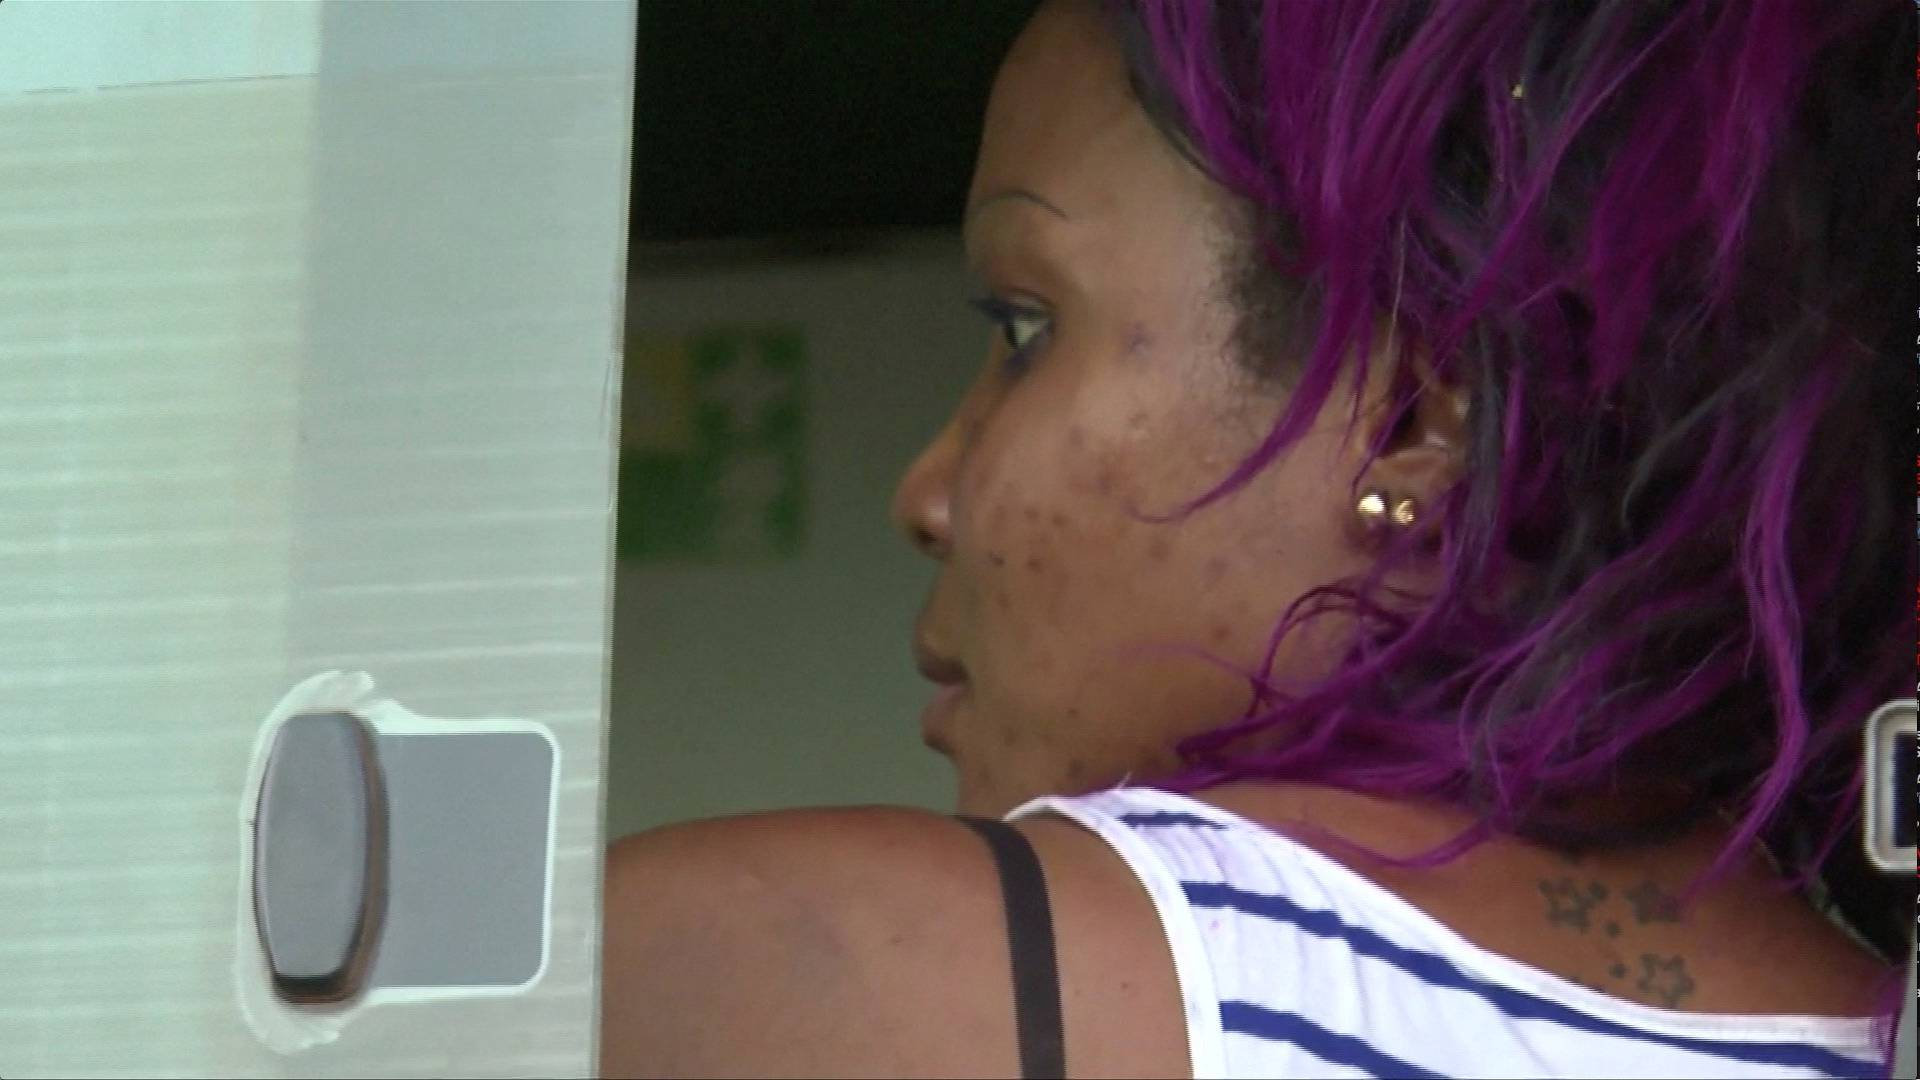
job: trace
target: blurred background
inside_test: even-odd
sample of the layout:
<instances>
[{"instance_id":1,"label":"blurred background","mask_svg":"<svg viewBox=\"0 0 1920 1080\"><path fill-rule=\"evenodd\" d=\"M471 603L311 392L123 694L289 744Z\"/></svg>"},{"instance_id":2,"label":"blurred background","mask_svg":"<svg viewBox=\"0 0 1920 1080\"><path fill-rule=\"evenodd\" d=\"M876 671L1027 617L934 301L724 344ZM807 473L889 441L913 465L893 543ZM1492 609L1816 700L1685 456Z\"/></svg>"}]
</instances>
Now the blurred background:
<instances>
[{"instance_id":1,"label":"blurred background","mask_svg":"<svg viewBox=\"0 0 1920 1080\"><path fill-rule=\"evenodd\" d=\"M999 60L1032 8L1033 0L641 0L639 19L608 785L608 837L687 818L796 805L894 803L950 809L950 768L919 741L918 713L930 692L912 668L907 638L932 569L889 529L886 510L897 476L942 423L981 361L989 331L964 303L971 292L957 233L987 94Z\"/></svg>"}]
</instances>

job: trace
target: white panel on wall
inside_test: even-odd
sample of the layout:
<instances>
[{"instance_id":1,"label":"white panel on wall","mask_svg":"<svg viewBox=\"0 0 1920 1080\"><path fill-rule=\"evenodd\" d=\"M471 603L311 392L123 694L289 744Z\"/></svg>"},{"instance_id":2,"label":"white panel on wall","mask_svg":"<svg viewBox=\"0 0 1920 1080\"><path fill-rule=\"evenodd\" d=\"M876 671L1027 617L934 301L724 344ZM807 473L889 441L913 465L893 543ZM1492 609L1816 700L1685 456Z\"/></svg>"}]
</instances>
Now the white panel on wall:
<instances>
[{"instance_id":1,"label":"white panel on wall","mask_svg":"<svg viewBox=\"0 0 1920 1080\"><path fill-rule=\"evenodd\" d=\"M119 5L9 3L0 4L0 57L33 56L33 85L0 82L0 833L0 1076L587 1076L592 1070L613 463L631 101L632 3L134 5L139 35L102 17ZM263 719L297 682L331 669L371 673L381 694L429 717L524 719L550 728L560 747L549 965L521 996L374 1007L354 1017L333 1042L288 1055L266 1047L236 1006L235 898L244 883L237 833L250 754ZM223 39L237 71L153 71L126 42Z\"/></svg>"}]
</instances>

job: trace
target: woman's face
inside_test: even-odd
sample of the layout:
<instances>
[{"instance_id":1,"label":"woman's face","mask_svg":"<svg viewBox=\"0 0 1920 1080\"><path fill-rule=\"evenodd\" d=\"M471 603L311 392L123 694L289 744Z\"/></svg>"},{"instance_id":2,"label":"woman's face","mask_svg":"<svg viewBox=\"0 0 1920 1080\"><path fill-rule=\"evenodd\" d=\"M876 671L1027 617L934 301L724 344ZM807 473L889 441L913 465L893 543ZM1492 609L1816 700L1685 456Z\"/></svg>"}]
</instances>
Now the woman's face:
<instances>
[{"instance_id":1,"label":"woman's face","mask_svg":"<svg viewBox=\"0 0 1920 1080\"><path fill-rule=\"evenodd\" d=\"M1256 669L1279 614L1304 591L1362 568L1350 491L1364 435L1347 435L1347 409L1330 406L1307 436L1231 497L1177 520L1151 522L1211 489L1261 441L1285 403L1282 393L1248 376L1229 346L1236 320L1220 286L1231 212L1217 188L1171 149L1130 95L1118 49L1091 3L1048 4L1014 45L992 92L964 230L969 263L1002 317L983 371L949 422L903 477L893 507L898 524L940 567L917 627L915 649L922 671L943 687L925 715L925 741L956 763L961 812L996 815L1035 795L1086 791L1168 768L1178 739L1237 719L1248 702L1248 682L1197 654ZM1324 662L1292 645L1274 664L1276 676L1307 674Z\"/></svg>"}]
</instances>

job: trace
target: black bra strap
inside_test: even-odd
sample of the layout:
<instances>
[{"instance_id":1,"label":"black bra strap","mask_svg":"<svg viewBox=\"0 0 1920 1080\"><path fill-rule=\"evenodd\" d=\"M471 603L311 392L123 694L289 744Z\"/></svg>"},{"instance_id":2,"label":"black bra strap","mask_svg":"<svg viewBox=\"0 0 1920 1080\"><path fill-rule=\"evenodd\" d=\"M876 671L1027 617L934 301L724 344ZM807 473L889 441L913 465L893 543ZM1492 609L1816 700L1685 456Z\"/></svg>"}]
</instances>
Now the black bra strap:
<instances>
[{"instance_id":1,"label":"black bra strap","mask_svg":"<svg viewBox=\"0 0 1920 1080\"><path fill-rule=\"evenodd\" d=\"M1022 1076L1028 1080L1065 1078L1063 1025L1053 929L1043 873L1031 845L1024 835L1003 821L960 816L959 820L979 833L988 844L998 869L1006 911L1013 980L1015 1015Z\"/></svg>"}]
</instances>

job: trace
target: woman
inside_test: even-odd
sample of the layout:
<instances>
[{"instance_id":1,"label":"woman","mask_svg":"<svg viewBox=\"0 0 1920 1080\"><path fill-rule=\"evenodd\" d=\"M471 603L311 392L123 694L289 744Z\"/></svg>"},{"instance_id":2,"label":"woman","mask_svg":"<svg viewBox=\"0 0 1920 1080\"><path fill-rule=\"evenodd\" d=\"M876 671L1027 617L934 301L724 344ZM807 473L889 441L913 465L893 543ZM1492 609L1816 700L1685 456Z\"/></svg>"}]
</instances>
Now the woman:
<instances>
[{"instance_id":1,"label":"woman","mask_svg":"<svg viewBox=\"0 0 1920 1080\"><path fill-rule=\"evenodd\" d=\"M1906 692L1914 578L1908 510L1903 201L1914 9L1902 0L1620 4L1049 0L1013 47L993 90L964 230L998 340L977 383L900 485L895 517L939 571L914 639L920 669L940 687L924 718L926 742L955 763L963 816L1013 819L1012 829L886 807L788 812L663 828L615 847L607 885L603 1067L609 1075L1012 1075L1063 1068L1071 1075L1871 1075L1883 1068L1868 1017L1881 1014L1912 895L1851 873L1860 720L1882 698ZM1800 872L1819 869L1854 934L1814 907Z\"/></svg>"}]
</instances>

